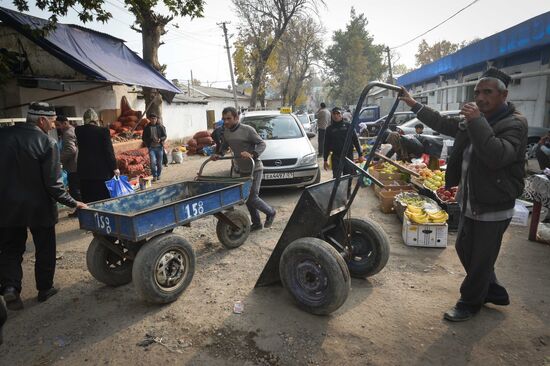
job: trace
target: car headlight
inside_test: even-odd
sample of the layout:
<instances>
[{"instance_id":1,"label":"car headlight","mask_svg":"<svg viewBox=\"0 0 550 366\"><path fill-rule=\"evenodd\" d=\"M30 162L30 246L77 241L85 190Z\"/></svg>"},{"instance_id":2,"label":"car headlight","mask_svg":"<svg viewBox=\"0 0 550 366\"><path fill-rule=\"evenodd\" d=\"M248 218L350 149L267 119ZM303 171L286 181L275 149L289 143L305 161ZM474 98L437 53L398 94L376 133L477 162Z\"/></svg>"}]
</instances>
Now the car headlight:
<instances>
[{"instance_id":1,"label":"car headlight","mask_svg":"<svg viewBox=\"0 0 550 366\"><path fill-rule=\"evenodd\" d=\"M317 160L316 153L312 153L307 155L306 155L303 157L302 158L299 165L312 165L316 163L316 158Z\"/></svg>"}]
</instances>

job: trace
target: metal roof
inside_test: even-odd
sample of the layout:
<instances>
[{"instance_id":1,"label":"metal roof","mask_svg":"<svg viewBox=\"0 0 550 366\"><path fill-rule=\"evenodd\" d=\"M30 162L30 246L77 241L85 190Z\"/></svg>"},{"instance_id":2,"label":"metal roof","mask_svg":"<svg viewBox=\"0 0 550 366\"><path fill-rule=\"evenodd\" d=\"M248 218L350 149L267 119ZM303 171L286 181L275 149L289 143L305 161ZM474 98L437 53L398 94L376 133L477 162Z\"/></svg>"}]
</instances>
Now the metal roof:
<instances>
[{"instance_id":1,"label":"metal roof","mask_svg":"<svg viewBox=\"0 0 550 366\"><path fill-rule=\"evenodd\" d=\"M397 84L407 86L436 78L440 75L447 75L473 66L482 64L489 60L493 60L532 50L550 45L550 11L538 16L465 47L458 51L450 55L444 57L434 62L423 66L418 69L403 75L397 79Z\"/></svg>"}]
</instances>

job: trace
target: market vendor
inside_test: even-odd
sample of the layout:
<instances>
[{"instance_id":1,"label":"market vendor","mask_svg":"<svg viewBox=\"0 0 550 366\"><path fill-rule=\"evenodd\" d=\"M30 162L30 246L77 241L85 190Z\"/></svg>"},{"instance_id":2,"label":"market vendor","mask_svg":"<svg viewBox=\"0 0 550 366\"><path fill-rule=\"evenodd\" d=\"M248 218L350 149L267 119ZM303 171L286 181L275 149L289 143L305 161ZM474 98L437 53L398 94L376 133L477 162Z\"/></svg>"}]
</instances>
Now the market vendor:
<instances>
[{"instance_id":1,"label":"market vendor","mask_svg":"<svg viewBox=\"0 0 550 366\"><path fill-rule=\"evenodd\" d=\"M457 117L445 116L430 108L415 101L404 87L402 90L402 100L417 114L417 118L436 131L455 138L454 148L448 161L445 186L450 187L459 185L459 196L457 200L461 206L461 211L456 246L457 253L466 272L466 276L460 288L460 297L455 306L444 314L445 319L451 321L465 321L478 313L484 304L508 305L510 301L507 291L497 280L494 269L504 233L508 226L514 213L515 200L522 194L524 186L524 163L527 140L527 121L512 103L506 102L508 94L507 87L511 80L510 76L492 66L482 76L474 88L475 103L466 103L460 111L466 120Z\"/></svg>"}]
</instances>

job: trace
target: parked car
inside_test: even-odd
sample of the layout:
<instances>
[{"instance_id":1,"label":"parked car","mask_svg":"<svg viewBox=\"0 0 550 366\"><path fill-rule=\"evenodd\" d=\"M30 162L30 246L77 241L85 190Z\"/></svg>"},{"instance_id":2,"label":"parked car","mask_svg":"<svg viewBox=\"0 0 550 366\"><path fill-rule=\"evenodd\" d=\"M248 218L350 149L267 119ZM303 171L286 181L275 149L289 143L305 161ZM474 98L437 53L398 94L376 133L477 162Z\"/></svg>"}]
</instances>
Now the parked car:
<instances>
[{"instance_id":1,"label":"parked car","mask_svg":"<svg viewBox=\"0 0 550 366\"><path fill-rule=\"evenodd\" d=\"M266 142L266 150L259 156L264 166L261 188L286 187L302 187L319 182L321 175L316 152L309 139L303 126L295 114L282 114L278 111L259 111L245 113L241 118L241 123L252 126Z\"/></svg>"},{"instance_id":2,"label":"parked car","mask_svg":"<svg viewBox=\"0 0 550 366\"><path fill-rule=\"evenodd\" d=\"M548 133L549 129L544 127L528 126L528 138L526 152L526 157L530 159L535 157L535 148L537 144L541 137ZM414 126L420 122L417 117L401 125L396 127L397 131L402 134L415 134L415 130ZM443 140L450 139L454 138L444 135L442 135L428 127L425 123L423 133L425 135L432 135L440 138ZM459 110L454 110L452 111L444 111L439 113L445 115L458 116L460 112Z\"/></svg>"},{"instance_id":3,"label":"parked car","mask_svg":"<svg viewBox=\"0 0 550 366\"><path fill-rule=\"evenodd\" d=\"M424 126L423 135L429 135L441 137L441 139L453 139L452 137L440 134L440 133L433 130L425 124L421 122L417 117L406 122L401 125L396 127L396 131L402 134L406 135L411 134L415 134L415 127L418 123L422 123ZM459 116L460 110L452 110L450 111L445 111L439 112L443 115L453 116Z\"/></svg>"},{"instance_id":4,"label":"parked car","mask_svg":"<svg viewBox=\"0 0 550 366\"><path fill-rule=\"evenodd\" d=\"M312 125L316 134L318 133L318 129L317 118L316 119L315 114L308 114L309 117Z\"/></svg>"},{"instance_id":5,"label":"parked car","mask_svg":"<svg viewBox=\"0 0 550 366\"><path fill-rule=\"evenodd\" d=\"M538 143L538 141L550 131L550 129L542 127L528 126L528 140L527 144L526 155L528 159L535 158L535 149Z\"/></svg>"},{"instance_id":6,"label":"parked car","mask_svg":"<svg viewBox=\"0 0 550 366\"><path fill-rule=\"evenodd\" d=\"M311 138L317 135L316 125L314 126L308 114L296 114L296 116L304 128L308 137Z\"/></svg>"},{"instance_id":7,"label":"parked car","mask_svg":"<svg viewBox=\"0 0 550 366\"><path fill-rule=\"evenodd\" d=\"M360 126L360 135L365 137L377 135L382 125L386 119L388 115L386 115L373 122L363 122ZM396 132L396 127L416 117L415 113L411 111L405 111L401 112L395 112L389 124L389 129Z\"/></svg>"}]
</instances>

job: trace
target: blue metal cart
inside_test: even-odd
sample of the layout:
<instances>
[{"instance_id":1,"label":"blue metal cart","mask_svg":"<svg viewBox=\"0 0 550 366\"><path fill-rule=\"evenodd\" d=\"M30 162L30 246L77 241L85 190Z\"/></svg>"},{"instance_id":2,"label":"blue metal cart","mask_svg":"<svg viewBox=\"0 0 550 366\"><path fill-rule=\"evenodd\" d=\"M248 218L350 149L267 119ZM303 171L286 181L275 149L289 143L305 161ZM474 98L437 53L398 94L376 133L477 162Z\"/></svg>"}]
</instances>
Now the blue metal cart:
<instances>
[{"instance_id":1,"label":"blue metal cart","mask_svg":"<svg viewBox=\"0 0 550 366\"><path fill-rule=\"evenodd\" d=\"M87 252L87 265L90 272L98 281L111 286L119 286L133 281L139 296L146 301L154 303L166 303L175 301L188 286L193 278L195 266L195 254L188 240L172 232L176 226L187 226L193 221L212 214L218 219L216 231L219 240L227 248L237 248L245 242L250 232L250 222L247 214L240 210L235 210L234 206L246 203L252 183L251 178L205 177L201 172L210 159L203 163L196 180L177 183L116 198L90 203L87 209L79 210L78 215L81 229L91 231L94 235Z\"/></svg>"}]
</instances>

